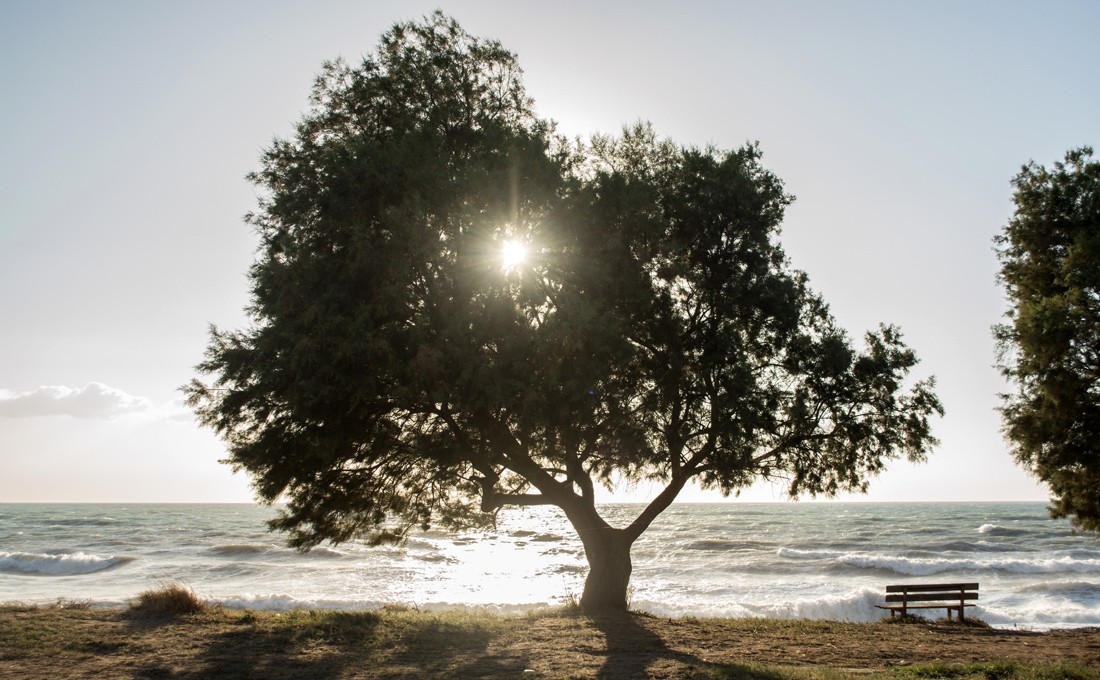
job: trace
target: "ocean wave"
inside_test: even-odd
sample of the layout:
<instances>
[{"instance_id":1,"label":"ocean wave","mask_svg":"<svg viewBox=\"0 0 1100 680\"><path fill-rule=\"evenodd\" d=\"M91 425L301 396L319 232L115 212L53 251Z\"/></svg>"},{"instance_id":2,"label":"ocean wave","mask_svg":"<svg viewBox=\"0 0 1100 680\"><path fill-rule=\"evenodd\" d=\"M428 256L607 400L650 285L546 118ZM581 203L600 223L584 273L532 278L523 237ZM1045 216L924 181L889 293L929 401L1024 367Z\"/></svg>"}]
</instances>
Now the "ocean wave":
<instances>
[{"instance_id":1,"label":"ocean wave","mask_svg":"<svg viewBox=\"0 0 1100 680\"><path fill-rule=\"evenodd\" d=\"M1051 558L924 558L877 554L848 553L781 548L776 552L779 557L797 560L824 560L853 567L885 570L908 576L925 576L954 571L997 571L1021 574L1100 573L1100 559L1076 559L1066 556Z\"/></svg>"},{"instance_id":2,"label":"ocean wave","mask_svg":"<svg viewBox=\"0 0 1100 680\"><path fill-rule=\"evenodd\" d=\"M974 542L959 540L902 549L898 548L905 557L939 557L947 555L954 557L962 555L1004 553L1019 553L1019 546L1006 545L982 541ZM849 544L849 545L832 546L850 551L858 548ZM885 547L878 543L878 547Z\"/></svg>"},{"instance_id":3,"label":"ocean wave","mask_svg":"<svg viewBox=\"0 0 1100 680\"><path fill-rule=\"evenodd\" d=\"M684 547L689 550L729 552L751 550L773 547L771 545L757 541L751 541L723 539L699 539L686 544Z\"/></svg>"},{"instance_id":4,"label":"ocean wave","mask_svg":"<svg viewBox=\"0 0 1100 680\"><path fill-rule=\"evenodd\" d=\"M419 561L433 563L442 563L451 564L458 563L459 560L453 557L440 553L429 553L410 556Z\"/></svg>"},{"instance_id":5,"label":"ocean wave","mask_svg":"<svg viewBox=\"0 0 1100 680\"><path fill-rule=\"evenodd\" d=\"M278 547L271 544L227 544L225 545L217 545L209 548L209 551L217 555L227 557L243 557L263 554L278 550Z\"/></svg>"},{"instance_id":6,"label":"ocean wave","mask_svg":"<svg viewBox=\"0 0 1100 680\"><path fill-rule=\"evenodd\" d=\"M1010 552L1017 549L1018 547L1001 543L982 540L975 543L976 549L980 551L991 552Z\"/></svg>"},{"instance_id":7,"label":"ocean wave","mask_svg":"<svg viewBox=\"0 0 1100 680\"><path fill-rule=\"evenodd\" d=\"M1037 593L1050 596L1070 597L1072 599L1082 597L1095 603L1100 600L1100 583L1084 581L1056 581L1027 584L1015 590L1019 593Z\"/></svg>"},{"instance_id":8,"label":"ocean wave","mask_svg":"<svg viewBox=\"0 0 1100 680\"><path fill-rule=\"evenodd\" d=\"M307 554L311 556L326 558L337 558L346 557L345 553L339 551L329 547L319 546L311 549Z\"/></svg>"},{"instance_id":9,"label":"ocean wave","mask_svg":"<svg viewBox=\"0 0 1100 680\"><path fill-rule=\"evenodd\" d=\"M1019 536L1028 534L1028 530L1015 529L987 523L978 528L978 533L994 536Z\"/></svg>"},{"instance_id":10,"label":"ocean wave","mask_svg":"<svg viewBox=\"0 0 1100 680\"><path fill-rule=\"evenodd\" d=\"M131 562L135 558L120 556L102 557L81 552L70 554L45 554L0 552L0 573L19 573L52 576L68 576L89 574L102 571Z\"/></svg>"},{"instance_id":11,"label":"ocean wave","mask_svg":"<svg viewBox=\"0 0 1100 680\"><path fill-rule=\"evenodd\" d=\"M785 600L740 599L735 595L710 593L705 603L694 602L689 605L673 604L666 598L641 596L634 599L631 607L661 616L711 616L715 617L797 619L872 622L880 620L889 615L875 606L884 603L884 594L880 590L864 588L834 594ZM998 628L1008 628L1021 625L1038 630L1097 625L1098 616L1095 604L1083 603L1025 601L1013 605L1003 602L985 602L976 604L973 610L968 611L968 616L979 618ZM930 610L926 617L935 618L943 615L943 611Z\"/></svg>"},{"instance_id":12,"label":"ocean wave","mask_svg":"<svg viewBox=\"0 0 1100 680\"><path fill-rule=\"evenodd\" d=\"M346 557L345 553L330 547L322 546L314 547L302 555L296 553L285 547L273 544L255 543L246 543L244 544L231 544L217 545L207 548L208 552L220 557L239 558L244 558L262 555L300 556L325 559Z\"/></svg>"},{"instance_id":13,"label":"ocean wave","mask_svg":"<svg viewBox=\"0 0 1100 680\"><path fill-rule=\"evenodd\" d=\"M739 601L735 598L715 597L708 598L709 604L702 606L696 603L689 607L677 606L656 599L636 598L632 604L633 608L662 616L703 616L747 618L807 619L862 622L872 622L882 618L884 612L874 606L883 602L882 592L864 588L857 590L814 598L807 598L793 601L751 602Z\"/></svg>"},{"instance_id":14,"label":"ocean wave","mask_svg":"<svg viewBox=\"0 0 1100 680\"><path fill-rule=\"evenodd\" d=\"M1095 605L1083 605L1060 602L1055 605L1035 603L1030 603L1019 606L1003 606L993 605L976 609L975 615L995 627L1002 628L1023 626L1030 629L1043 630L1060 628L1095 627L1100 620Z\"/></svg>"},{"instance_id":15,"label":"ocean wave","mask_svg":"<svg viewBox=\"0 0 1100 680\"><path fill-rule=\"evenodd\" d=\"M944 527L922 527L919 531L921 537L935 536L938 535L949 535L955 533L952 529Z\"/></svg>"},{"instance_id":16,"label":"ocean wave","mask_svg":"<svg viewBox=\"0 0 1100 680\"><path fill-rule=\"evenodd\" d=\"M940 553L949 551L954 552L1005 552L1013 550L1013 548L993 543L983 541L973 542L962 540L957 541L952 541L928 547L927 550L934 553Z\"/></svg>"},{"instance_id":17,"label":"ocean wave","mask_svg":"<svg viewBox=\"0 0 1100 680\"><path fill-rule=\"evenodd\" d=\"M1038 518L1034 515L1018 514L1005 514L1003 515L999 515L999 519L1006 521L1023 521L1034 522ZM1047 519L1045 516L1041 519Z\"/></svg>"},{"instance_id":18,"label":"ocean wave","mask_svg":"<svg viewBox=\"0 0 1100 680\"><path fill-rule=\"evenodd\" d=\"M263 566L258 567L244 562L236 561L213 566L209 566L203 567L203 572L221 578L228 578L248 576L263 573Z\"/></svg>"},{"instance_id":19,"label":"ocean wave","mask_svg":"<svg viewBox=\"0 0 1100 680\"><path fill-rule=\"evenodd\" d=\"M78 518L61 518L49 520L51 527L67 527L98 526L110 526L118 523L117 519L107 516L100 517Z\"/></svg>"}]
</instances>

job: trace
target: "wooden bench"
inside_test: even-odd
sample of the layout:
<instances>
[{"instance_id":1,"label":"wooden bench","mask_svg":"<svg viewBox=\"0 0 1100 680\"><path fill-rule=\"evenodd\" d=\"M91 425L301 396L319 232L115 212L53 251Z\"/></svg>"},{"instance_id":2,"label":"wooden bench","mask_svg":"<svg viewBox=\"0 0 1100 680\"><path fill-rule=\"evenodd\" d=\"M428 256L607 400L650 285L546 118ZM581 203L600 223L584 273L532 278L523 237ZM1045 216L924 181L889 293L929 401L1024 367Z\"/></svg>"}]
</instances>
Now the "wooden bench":
<instances>
[{"instance_id":1,"label":"wooden bench","mask_svg":"<svg viewBox=\"0 0 1100 680\"><path fill-rule=\"evenodd\" d=\"M966 601L979 599L979 583L958 583L954 584L922 584L888 585L886 589L886 604L875 607L891 610L891 619L899 611L904 618L910 609L930 609L943 608L947 610L947 618L951 621L952 611L958 612L958 621L964 621L964 609L975 604Z\"/></svg>"}]
</instances>

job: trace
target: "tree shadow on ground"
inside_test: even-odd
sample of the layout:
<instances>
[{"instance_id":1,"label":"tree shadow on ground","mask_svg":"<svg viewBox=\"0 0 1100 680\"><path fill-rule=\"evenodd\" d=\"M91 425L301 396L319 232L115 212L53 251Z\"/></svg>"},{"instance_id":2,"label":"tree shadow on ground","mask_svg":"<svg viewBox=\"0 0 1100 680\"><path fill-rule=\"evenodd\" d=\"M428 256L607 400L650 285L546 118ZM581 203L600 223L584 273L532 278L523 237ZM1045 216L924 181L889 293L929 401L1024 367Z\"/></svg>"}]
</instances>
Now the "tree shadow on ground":
<instances>
[{"instance_id":1,"label":"tree shadow on ground","mask_svg":"<svg viewBox=\"0 0 1100 680\"><path fill-rule=\"evenodd\" d=\"M597 677L611 680L672 675L689 678L735 678L747 680L777 680L783 676L776 673L743 665L711 662L689 653L676 650L668 646L666 640L647 626L650 614L622 612L603 614L591 617L592 623L604 634L606 641L606 660L597 673Z\"/></svg>"},{"instance_id":2,"label":"tree shadow on ground","mask_svg":"<svg viewBox=\"0 0 1100 680\"><path fill-rule=\"evenodd\" d=\"M428 616L412 616L396 627L391 616L386 623L374 612L304 612L258 617L246 613L233 617L212 634L200 618L191 623L181 618L176 621L181 636L190 636L191 653L185 658L161 658L134 669L135 678L261 678L282 679L369 676L381 666L404 675L428 677L507 677L522 674L524 658L491 656L486 651L494 631L475 625L464 625ZM146 627L164 625L163 621L134 617L131 626Z\"/></svg>"}]
</instances>

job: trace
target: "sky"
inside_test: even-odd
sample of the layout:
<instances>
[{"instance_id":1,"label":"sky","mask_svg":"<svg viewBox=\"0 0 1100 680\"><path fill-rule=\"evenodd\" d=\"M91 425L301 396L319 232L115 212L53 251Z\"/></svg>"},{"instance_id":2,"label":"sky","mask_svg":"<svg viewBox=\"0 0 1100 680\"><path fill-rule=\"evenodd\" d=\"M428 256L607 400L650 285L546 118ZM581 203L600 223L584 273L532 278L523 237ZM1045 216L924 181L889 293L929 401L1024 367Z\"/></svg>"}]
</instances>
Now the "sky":
<instances>
[{"instance_id":1,"label":"sky","mask_svg":"<svg viewBox=\"0 0 1100 680\"><path fill-rule=\"evenodd\" d=\"M570 137L613 132L642 119L679 144L731 148L758 140L765 161L798 199L788 210L781 239L794 267L803 270L854 339L883 322L897 324L922 360L914 375L935 375L947 415L933 424L941 443L923 465L896 463L872 482L869 494L841 499L880 501L1043 501L1047 491L1012 461L1000 431L997 395L1009 389L996 370L990 327L1001 321L1007 304L997 282L993 239L1012 214L1011 179L1028 160L1050 165L1072 148L1100 143L1100 3L1050 0L1032 2L742 1L714 2L363 2L197 1L182 3L5 0L0 3L0 475L0 502L246 502L252 498L248 479L218 462L225 450L212 433L197 426L178 392L203 356L209 326L240 328L257 239L241 217L256 206L256 191L245 179L274 137L290 135L323 62L340 56L357 63L395 21L420 18L439 7L474 35L497 39L517 55L537 111ZM741 493L742 501L783 500L782 489L760 484ZM641 501L651 490L642 487L604 498ZM682 500L720 500L718 495L690 489Z\"/></svg>"}]
</instances>

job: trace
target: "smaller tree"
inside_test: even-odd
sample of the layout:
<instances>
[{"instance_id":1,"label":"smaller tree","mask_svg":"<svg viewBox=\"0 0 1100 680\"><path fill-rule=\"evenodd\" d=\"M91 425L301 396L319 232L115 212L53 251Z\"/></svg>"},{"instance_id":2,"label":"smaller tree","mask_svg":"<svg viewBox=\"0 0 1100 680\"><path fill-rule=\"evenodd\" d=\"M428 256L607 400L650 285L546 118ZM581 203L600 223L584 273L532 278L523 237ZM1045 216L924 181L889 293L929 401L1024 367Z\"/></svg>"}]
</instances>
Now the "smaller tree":
<instances>
[{"instance_id":1,"label":"smaller tree","mask_svg":"<svg viewBox=\"0 0 1100 680\"><path fill-rule=\"evenodd\" d=\"M999 368L1016 386L1016 393L1002 395L1004 428L1016 460L1049 486L1053 495L1051 513L1054 518L1070 517L1077 528L1100 532L1100 163L1092 159L1092 148L1084 147L1071 151L1051 169L1031 162L1013 179L1015 212L996 242L1001 268L999 277L1010 302L1006 323L995 327Z\"/></svg>"}]
</instances>

